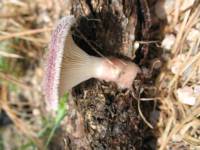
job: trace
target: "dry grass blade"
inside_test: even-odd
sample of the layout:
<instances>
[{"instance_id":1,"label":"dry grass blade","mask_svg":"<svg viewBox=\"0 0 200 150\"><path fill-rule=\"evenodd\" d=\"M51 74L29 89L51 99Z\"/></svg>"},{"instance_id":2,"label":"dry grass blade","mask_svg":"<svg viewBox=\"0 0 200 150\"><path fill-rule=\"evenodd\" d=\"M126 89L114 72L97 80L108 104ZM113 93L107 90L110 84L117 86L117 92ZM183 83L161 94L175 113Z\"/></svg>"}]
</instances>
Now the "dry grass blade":
<instances>
[{"instance_id":1,"label":"dry grass blade","mask_svg":"<svg viewBox=\"0 0 200 150\"><path fill-rule=\"evenodd\" d=\"M182 120L180 123L176 123L174 127L174 124L172 120L173 120L172 118L174 117L171 117L171 120L170 118L167 127L166 125L165 131L161 139L162 139L162 143L160 149L158 150L163 150L165 149L167 144L172 137L174 135L178 134L181 130L181 129L185 127L186 124L187 126L187 122L193 122L191 121L196 120L197 117L200 113L200 108L195 108L197 109L193 110L193 112L189 114L183 119ZM184 133L183 135L181 135L183 139L185 135Z\"/></svg>"},{"instance_id":2,"label":"dry grass blade","mask_svg":"<svg viewBox=\"0 0 200 150\"><path fill-rule=\"evenodd\" d=\"M29 35L36 34L44 32L47 32L52 30L52 28L43 28L41 29L35 29L21 32L17 33L12 33L4 36L0 36L0 41L7 40L11 38L13 38L18 37L18 38Z\"/></svg>"},{"instance_id":3,"label":"dry grass blade","mask_svg":"<svg viewBox=\"0 0 200 150\"><path fill-rule=\"evenodd\" d=\"M160 87L161 92L159 93L158 97L161 97L161 107L160 105L161 112L161 116L159 124L161 131L161 136L159 139L159 150L164 150L168 148L170 143L176 143L174 137L178 136L181 140L187 143L191 147L199 146L199 138L192 135L200 128L200 122L199 118L200 110L199 106L200 102L199 96L196 100L197 101L194 106L188 106L179 101L178 97L175 96L177 89L183 87L188 86L193 87L199 83L199 77L193 77L198 76L198 72L200 64L200 40L198 36L197 39L193 39L194 42L187 48L186 43L188 43L187 38L192 29L198 24L200 23L200 3L196 4L196 2L194 7L194 5L182 13L175 11L173 16L177 16L179 13L179 20L176 21L176 17L174 21L177 24L181 22L180 29L177 33L175 43L172 49L173 58L169 60L168 59L169 63L173 62L172 59L176 59L178 55L183 55L185 60L181 64L177 70L177 72L172 74L169 70L166 70L161 73L159 81L157 86ZM162 85L165 84L165 87ZM183 20L180 19L183 18Z\"/></svg>"},{"instance_id":4,"label":"dry grass blade","mask_svg":"<svg viewBox=\"0 0 200 150\"><path fill-rule=\"evenodd\" d=\"M180 6L181 0L176 0L175 3L175 10L174 14L173 25L176 25L177 24L180 12Z\"/></svg>"},{"instance_id":5,"label":"dry grass blade","mask_svg":"<svg viewBox=\"0 0 200 150\"><path fill-rule=\"evenodd\" d=\"M178 50L176 49L178 49L180 44L182 40L182 37L186 28L186 26L188 19L190 15L190 10L187 11L181 26L180 30L178 34L173 48L172 51L173 55L176 51L177 54Z\"/></svg>"},{"instance_id":6,"label":"dry grass blade","mask_svg":"<svg viewBox=\"0 0 200 150\"><path fill-rule=\"evenodd\" d=\"M61 1L53 0L54 1L40 0L32 1L24 0L26 1L14 0L2 0L0 3L0 40L1 46L0 57L6 57L0 60L0 65L2 66L0 73L0 78L1 82L0 87L0 105L13 122L11 128L15 127L19 131L19 141L12 137L18 136L18 133L13 132L14 136L9 135L8 139L14 139L12 144L14 148L18 148L24 145L33 141L39 149L44 149L42 141L38 137L38 131L42 128L43 124L40 112L40 107L43 103L41 93L40 82L43 74L41 67L41 58L50 36L50 32L52 31L52 24L60 18L62 9L64 1L61 8ZM6 142L6 138L2 137L2 141L9 145L11 141ZM8 51L12 49L12 53ZM3 88L1 91L1 85ZM6 129L10 127L6 126Z\"/></svg>"},{"instance_id":7,"label":"dry grass blade","mask_svg":"<svg viewBox=\"0 0 200 150\"><path fill-rule=\"evenodd\" d=\"M190 8L185 14L180 30L177 36L175 44L172 50L172 53L178 54L180 51L181 46L188 35L188 34L190 31L192 27L193 26L199 21L200 11L200 6L198 6L192 14Z\"/></svg>"},{"instance_id":8,"label":"dry grass blade","mask_svg":"<svg viewBox=\"0 0 200 150\"><path fill-rule=\"evenodd\" d=\"M152 129L153 129L153 127L150 122L149 123L143 114L140 106L140 99L138 102L138 110L141 117L146 124Z\"/></svg>"},{"instance_id":9,"label":"dry grass blade","mask_svg":"<svg viewBox=\"0 0 200 150\"><path fill-rule=\"evenodd\" d=\"M0 51L0 56L4 57L13 58L24 58L21 56L16 54L4 52L5 51Z\"/></svg>"},{"instance_id":10,"label":"dry grass blade","mask_svg":"<svg viewBox=\"0 0 200 150\"><path fill-rule=\"evenodd\" d=\"M7 74L3 74L5 73L0 72L0 79L3 79L3 81L7 81L16 85L23 89L29 90L33 90L32 87L31 87L20 81L19 81L12 76Z\"/></svg>"},{"instance_id":11,"label":"dry grass blade","mask_svg":"<svg viewBox=\"0 0 200 150\"><path fill-rule=\"evenodd\" d=\"M23 133L37 145L40 150L44 149L42 144L42 140L41 142L37 137L37 134L33 131L30 125L29 125L25 122L19 118L17 116L15 112L9 107L8 98L8 92L6 84L5 83L2 87L1 91L0 104L1 108L5 111L10 118L12 120L16 127L17 128Z\"/></svg>"}]
</instances>

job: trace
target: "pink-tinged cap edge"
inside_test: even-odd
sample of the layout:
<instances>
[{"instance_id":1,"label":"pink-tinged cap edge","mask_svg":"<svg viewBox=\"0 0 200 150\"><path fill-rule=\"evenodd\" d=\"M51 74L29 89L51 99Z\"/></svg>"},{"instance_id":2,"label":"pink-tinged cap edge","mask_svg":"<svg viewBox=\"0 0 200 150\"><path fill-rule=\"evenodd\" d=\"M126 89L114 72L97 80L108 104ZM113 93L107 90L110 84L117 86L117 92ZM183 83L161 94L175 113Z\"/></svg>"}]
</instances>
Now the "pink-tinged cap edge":
<instances>
[{"instance_id":1,"label":"pink-tinged cap edge","mask_svg":"<svg viewBox=\"0 0 200 150\"><path fill-rule=\"evenodd\" d=\"M75 20L74 16L72 15L70 16L66 16L61 19L57 24L54 29L52 33L47 54L47 59L46 59L44 75L43 86L43 90L45 97L45 101L47 106L47 110L49 111L52 110L56 110L58 106L59 94L58 92L59 88L59 84L61 68L62 61L64 50L65 41L71 27L74 24Z\"/></svg>"}]
</instances>

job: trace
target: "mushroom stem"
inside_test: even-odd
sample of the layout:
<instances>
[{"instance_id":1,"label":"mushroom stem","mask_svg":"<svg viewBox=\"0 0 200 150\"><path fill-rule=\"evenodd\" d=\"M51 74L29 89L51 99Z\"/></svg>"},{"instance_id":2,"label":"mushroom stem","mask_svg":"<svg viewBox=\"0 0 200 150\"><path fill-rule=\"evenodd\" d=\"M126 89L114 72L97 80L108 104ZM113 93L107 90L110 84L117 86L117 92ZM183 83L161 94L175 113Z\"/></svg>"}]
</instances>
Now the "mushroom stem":
<instances>
[{"instance_id":1,"label":"mushroom stem","mask_svg":"<svg viewBox=\"0 0 200 150\"><path fill-rule=\"evenodd\" d=\"M76 45L73 41L71 33L69 33L69 34L66 41L61 71L60 86L60 93L59 95L61 96L67 91L71 89L78 84L91 78L96 78L98 79L108 81L106 82L112 81L116 83L120 88L130 88L132 84L133 81L140 70L138 66L134 63L123 60L116 58L105 58L90 56Z\"/></svg>"}]
</instances>

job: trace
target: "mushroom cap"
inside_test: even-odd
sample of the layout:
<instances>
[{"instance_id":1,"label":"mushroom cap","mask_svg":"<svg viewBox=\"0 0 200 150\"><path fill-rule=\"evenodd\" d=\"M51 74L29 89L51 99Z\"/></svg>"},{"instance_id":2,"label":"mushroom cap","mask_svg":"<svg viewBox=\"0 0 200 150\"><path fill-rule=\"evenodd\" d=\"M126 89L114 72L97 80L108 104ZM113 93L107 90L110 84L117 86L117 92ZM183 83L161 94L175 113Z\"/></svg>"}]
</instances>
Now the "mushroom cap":
<instances>
[{"instance_id":1,"label":"mushroom cap","mask_svg":"<svg viewBox=\"0 0 200 150\"><path fill-rule=\"evenodd\" d=\"M56 110L57 108L59 96L59 90L61 66L63 57L65 42L66 42L66 38L70 30L72 25L75 23L75 19L73 15L69 16L67 16L62 18L55 27L52 33L51 40L49 45L49 49L46 61L45 72L43 84L43 88L45 97L45 99L47 106L47 110Z\"/></svg>"}]
</instances>

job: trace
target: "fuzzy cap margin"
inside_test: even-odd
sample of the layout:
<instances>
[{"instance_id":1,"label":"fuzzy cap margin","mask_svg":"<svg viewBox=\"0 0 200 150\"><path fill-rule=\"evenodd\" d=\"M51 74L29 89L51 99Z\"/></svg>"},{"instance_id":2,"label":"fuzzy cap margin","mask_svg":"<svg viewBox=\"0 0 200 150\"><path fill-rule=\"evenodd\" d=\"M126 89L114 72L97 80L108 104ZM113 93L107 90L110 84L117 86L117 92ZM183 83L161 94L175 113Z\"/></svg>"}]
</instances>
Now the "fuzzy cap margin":
<instances>
[{"instance_id":1,"label":"fuzzy cap margin","mask_svg":"<svg viewBox=\"0 0 200 150\"><path fill-rule=\"evenodd\" d=\"M73 15L69 15L62 18L59 21L55 27L52 33L47 54L47 59L46 59L44 76L43 85L43 90L45 97L45 101L47 106L47 110L49 111L52 110L56 110L58 106L59 95L58 90L59 90L59 86L61 67L64 50L64 49L66 38L71 28L71 27L75 22L76 21Z\"/></svg>"}]
</instances>

